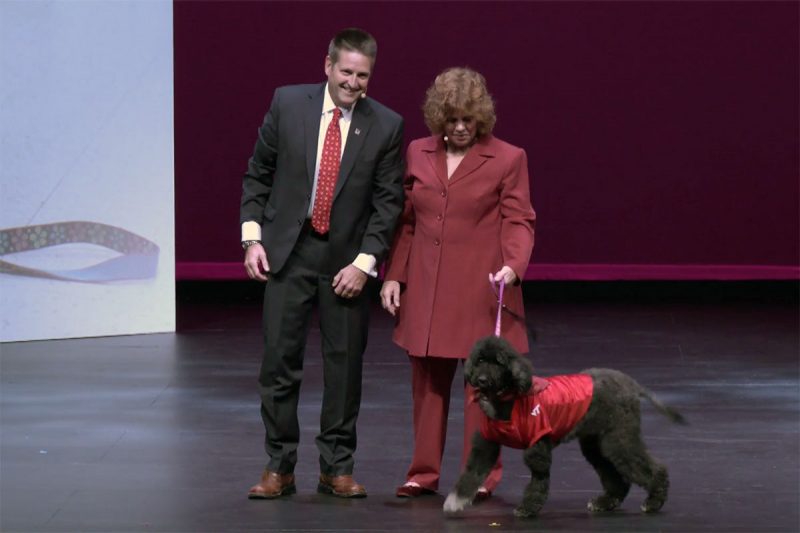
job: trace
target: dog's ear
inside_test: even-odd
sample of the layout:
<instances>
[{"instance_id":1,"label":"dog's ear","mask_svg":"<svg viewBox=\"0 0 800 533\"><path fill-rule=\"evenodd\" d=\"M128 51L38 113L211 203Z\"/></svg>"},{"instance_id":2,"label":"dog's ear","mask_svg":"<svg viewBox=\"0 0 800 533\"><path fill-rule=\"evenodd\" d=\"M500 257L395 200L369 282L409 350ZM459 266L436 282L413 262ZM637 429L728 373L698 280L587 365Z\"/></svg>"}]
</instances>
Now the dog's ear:
<instances>
[{"instance_id":1,"label":"dog's ear","mask_svg":"<svg viewBox=\"0 0 800 533\"><path fill-rule=\"evenodd\" d=\"M472 374L474 366L473 362L474 354L473 352L465 361L463 371L465 380L472 385Z\"/></svg>"},{"instance_id":2,"label":"dog's ear","mask_svg":"<svg viewBox=\"0 0 800 533\"><path fill-rule=\"evenodd\" d=\"M516 391L520 394L527 393L531 386L532 374L533 371L531 362L520 356L516 356L511 361L509 366Z\"/></svg>"},{"instance_id":3,"label":"dog's ear","mask_svg":"<svg viewBox=\"0 0 800 533\"><path fill-rule=\"evenodd\" d=\"M473 386L472 379L475 363L479 357L481 357L482 352L485 348L486 343L482 340L479 340L473 347L470 354L464 363L464 378Z\"/></svg>"},{"instance_id":4,"label":"dog's ear","mask_svg":"<svg viewBox=\"0 0 800 533\"><path fill-rule=\"evenodd\" d=\"M475 386L472 380L476 364L483 359L493 358L495 337L487 337L478 340L474 345L468 357L464 362L464 377L470 385Z\"/></svg>"}]
</instances>

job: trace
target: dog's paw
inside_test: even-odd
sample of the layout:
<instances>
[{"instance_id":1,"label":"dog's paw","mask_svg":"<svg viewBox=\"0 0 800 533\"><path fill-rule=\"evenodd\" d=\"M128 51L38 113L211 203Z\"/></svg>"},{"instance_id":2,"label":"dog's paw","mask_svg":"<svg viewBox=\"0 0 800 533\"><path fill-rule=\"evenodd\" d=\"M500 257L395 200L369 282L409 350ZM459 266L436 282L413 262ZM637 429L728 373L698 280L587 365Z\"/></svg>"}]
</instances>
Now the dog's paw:
<instances>
[{"instance_id":1,"label":"dog's paw","mask_svg":"<svg viewBox=\"0 0 800 533\"><path fill-rule=\"evenodd\" d=\"M640 508L642 512L647 513L654 513L659 511L663 506L665 502L663 499L647 498L642 504Z\"/></svg>"},{"instance_id":2,"label":"dog's paw","mask_svg":"<svg viewBox=\"0 0 800 533\"><path fill-rule=\"evenodd\" d=\"M518 506L518 507L514 509L513 514L517 517L526 519L530 518L534 518L537 516L538 512L526 508L522 506Z\"/></svg>"},{"instance_id":3,"label":"dog's paw","mask_svg":"<svg viewBox=\"0 0 800 533\"><path fill-rule=\"evenodd\" d=\"M592 512L606 512L614 510L621 504L621 500L606 495L602 495L589 501L586 507Z\"/></svg>"},{"instance_id":4,"label":"dog's paw","mask_svg":"<svg viewBox=\"0 0 800 533\"><path fill-rule=\"evenodd\" d=\"M443 511L448 514L458 513L464 510L471 502L471 500L467 498L459 497L456 492L451 492L447 497L444 503L443 507Z\"/></svg>"}]
</instances>

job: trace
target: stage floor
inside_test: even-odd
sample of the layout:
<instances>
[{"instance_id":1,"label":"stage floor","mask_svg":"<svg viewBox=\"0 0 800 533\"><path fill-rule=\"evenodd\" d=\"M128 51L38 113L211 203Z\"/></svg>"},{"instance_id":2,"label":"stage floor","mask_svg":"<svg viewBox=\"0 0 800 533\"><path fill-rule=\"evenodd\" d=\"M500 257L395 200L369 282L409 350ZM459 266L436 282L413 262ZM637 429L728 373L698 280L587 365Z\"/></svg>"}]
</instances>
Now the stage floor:
<instances>
[{"instance_id":1,"label":"stage floor","mask_svg":"<svg viewBox=\"0 0 800 533\"><path fill-rule=\"evenodd\" d=\"M297 494L277 501L249 501L246 491L259 478L264 462L256 380L260 357L260 302L254 285L239 286L232 291L218 289L213 297L192 293L202 287L184 288L179 303L179 333L2 344L2 410L0 414L0 530L7 532L40 531L153 531L186 532L273 531L467 531L794 532L800 530L800 387L798 379L798 311L796 295L727 297L722 284L716 297L643 293L629 287L588 297L579 290L551 290L538 299L536 286L526 285L528 317L536 336L532 355L538 375L573 372L589 366L612 366L631 374L688 417L690 427L672 425L647 405L643 406L645 440L654 455L670 468L671 496L661 513L645 516L638 511L644 493L635 486L619 511L604 515L589 514L585 503L600 490L598 479L573 442L556 449L549 500L537 520L518 520L511 515L528 477L517 450L504 451L505 476L495 496L457 518L444 518L440 507L458 472L461 449L461 375L456 376L440 494L413 500L397 499L393 490L403 481L411 452L410 370L405 354L391 343L391 319L376 308L364 368L364 385L355 476L370 492L364 500L344 500L316 494L318 467L314 438L318 425L321 390L320 337L316 329L310 335L299 411L302 433L297 470Z\"/></svg>"}]
</instances>

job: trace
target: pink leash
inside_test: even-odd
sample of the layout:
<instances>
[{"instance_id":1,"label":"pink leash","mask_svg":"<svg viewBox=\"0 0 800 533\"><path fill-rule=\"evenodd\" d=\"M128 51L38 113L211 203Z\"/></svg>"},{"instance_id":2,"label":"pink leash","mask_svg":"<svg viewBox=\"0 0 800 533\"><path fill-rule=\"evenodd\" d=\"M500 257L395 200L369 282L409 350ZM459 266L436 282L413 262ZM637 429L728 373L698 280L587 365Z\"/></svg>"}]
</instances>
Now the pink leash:
<instances>
[{"instance_id":1,"label":"pink leash","mask_svg":"<svg viewBox=\"0 0 800 533\"><path fill-rule=\"evenodd\" d=\"M501 315L504 307L503 302L503 297L505 281L501 280L499 284L499 291L495 287L494 276L490 273L489 276L489 280L493 290L498 298L498 306L497 315L494 333L496 337L500 337L501 329ZM538 394L545 390L549 385L550 383L545 379L534 376L533 379L533 391ZM519 316L507 309L514 317Z\"/></svg>"},{"instance_id":2,"label":"pink leash","mask_svg":"<svg viewBox=\"0 0 800 533\"><path fill-rule=\"evenodd\" d=\"M499 292L495 287L495 283L493 275L490 272L489 276L489 280L491 284L494 291L498 298L498 305L494 336L500 337L501 331L501 320L503 305L503 298L505 282L503 278L499 284Z\"/></svg>"}]
</instances>

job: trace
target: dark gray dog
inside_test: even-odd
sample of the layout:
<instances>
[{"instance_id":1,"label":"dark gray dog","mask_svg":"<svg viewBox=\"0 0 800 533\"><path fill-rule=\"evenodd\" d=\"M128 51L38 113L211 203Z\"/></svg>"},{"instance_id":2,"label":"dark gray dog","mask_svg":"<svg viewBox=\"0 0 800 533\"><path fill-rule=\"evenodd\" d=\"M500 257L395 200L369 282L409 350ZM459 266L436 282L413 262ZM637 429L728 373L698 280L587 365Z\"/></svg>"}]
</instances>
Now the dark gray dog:
<instances>
[{"instance_id":1,"label":"dark gray dog","mask_svg":"<svg viewBox=\"0 0 800 533\"><path fill-rule=\"evenodd\" d=\"M590 369L574 375L532 379L532 367L529 361L521 356L502 338L490 337L477 342L465 365L465 379L477 389L479 404L488 418L473 438L473 446L465 470L444 503L445 513L459 512L472 502L477 491L497 459L502 445L525 449L524 461L531 473L531 480L525 489L522 502L513 513L520 518L537 516L548 496L552 449L562 442L578 438L584 456L600 477L604 493L588 502L588 508L595 512L610 511L621 505L633 482L648 492L641 508L645 512L656 512L665 504L669 485L667 469L650 456L641 437L640 398L645 398L674 423L686 424L684 418L676 411L666 406L629 376L613 369Z\"/></svg>"}]
</instances>

